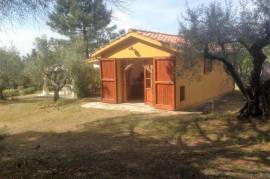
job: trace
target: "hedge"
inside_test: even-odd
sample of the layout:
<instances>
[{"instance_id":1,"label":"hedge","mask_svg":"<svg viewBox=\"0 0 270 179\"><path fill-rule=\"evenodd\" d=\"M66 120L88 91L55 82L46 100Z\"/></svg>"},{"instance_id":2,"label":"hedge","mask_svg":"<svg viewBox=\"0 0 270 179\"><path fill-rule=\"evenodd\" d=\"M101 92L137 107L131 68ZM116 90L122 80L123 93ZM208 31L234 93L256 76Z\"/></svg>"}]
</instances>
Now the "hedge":
<instances>
[{"instance_id":1,"label":"hedge","mask_svg":"<svg viewBox=\"0 0 270 179\"><path fill-rule=\"evenodd\" d=\"M23 89L23 94L25 95L29 94L33 94L36 90L36 88L32 87L27 88Z\"/></svg>"},{"instance_id":2,"label":"hedge","mask_svg":"<svg viewBox=\"0 0 270 179\"><path fill-rule=\"evenodd\" d=\"M7 89L3 90L3 93L4 97L13 97L22 95L33 94L36 90L36 88L32 87L27 88L23 89L21 94L20 95L20 90L16 89Z\"/></svg>"},{"instance_id":3,"label":"hedge","mask_svg":"<svg viewBox=\"0 0 270 179\"><path fill-rule=\"evenodd\" d=\"M4 92L3 93L4 97L12 97L19 96L20 95L19 90L15 89L6 89L2 91Z\"/></svg>"}]
</instances>

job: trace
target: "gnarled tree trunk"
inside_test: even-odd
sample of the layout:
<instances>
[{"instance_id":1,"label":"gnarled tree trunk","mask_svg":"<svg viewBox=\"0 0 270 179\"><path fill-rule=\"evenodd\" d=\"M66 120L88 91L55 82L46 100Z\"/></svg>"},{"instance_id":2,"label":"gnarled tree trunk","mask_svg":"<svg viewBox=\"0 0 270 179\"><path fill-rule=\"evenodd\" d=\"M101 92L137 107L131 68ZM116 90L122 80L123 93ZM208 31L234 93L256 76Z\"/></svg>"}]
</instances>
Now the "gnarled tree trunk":
<instances>
[{"instance_id":1,"label":"gnarled tree trunk","mask_svg":"<svg viewBox=\"0 0 270 179\"><path fill-rule=\"evenodd\" d=\"M264 82L262 86L260 99L262 104L262 110L264 115L269 116L270 114L270 79L268 79L268 80Z\"/></svg>"},{"instance_id":2,"label":"gnarled tree trunk","mask_svg":"<svg viewBox=\"0 0 270 179\"><path fill-rule=\"evenodd\" d=\"M60 98L59 93L60 90L66 85L67 79L67 74L65 69L64 66L56 64L50 67L46 70L47 72L46 74L48 79L49 79L52 86L54 90L54 100L55 102Z\"/></svg>"},{"instance_id":3,"label":"gnarled tree trunk","mask_svg":"<svg viewBox=\"0 0 270 179\"><path fill-rule=\"evenodd\" d=\"M61 91L57 88L55 88L54 91L54 100L55 102L60 98L59 91Z\"/></svg>"},{"instance_id":4,"label":"gnarled tree trunk","mask_svg":"<svg viewBox=\"0 0 270 179\"><path fill-rule=\"evenodd\" d=\"M253 59L253 68L251 73L248 91L248 95L247 100L245 106L241 109L240 113L240 117L246 118L249 117L259 117L264 115L268 115L265 112L269 106L264 102L267 102L262 100L267 98L266 97L268 96L264 96L268 93L266 92L263 93L263 90L266 90L265 82L262 82L261 78L262 68L263 70L263 65L267 57L263 52L264 41L259 42L254 44L249 50L249 53L252 55Z\"/></svg>"},{"instance_id":5,"label":"gnarled tree trunk","mask_svg":"<svg viewBox=\"0 0 270 179\"><path fill-rule=\"evenodd\" d=\"M242 118L257 117L269 114L265 112L270 110L269 108L270 106L269 98L270 80L266 82L262 83L261 80L261 74L263 66L263 64L267 58L263 53L261 49L253 47L255 49L251 49L250 52L253 56L253 68L250 79L249 86L245 86L241 78L239 73L235 70L234 66L223 57L209 52L209 49L205 49L205 54L204 52L205 57L206 57L212 60L217 60L223 63L230 75L233 79L239 88L246 100L246 104L244 106L239 112L240 113L239 117Z\"/></svg>"}]
</instances>

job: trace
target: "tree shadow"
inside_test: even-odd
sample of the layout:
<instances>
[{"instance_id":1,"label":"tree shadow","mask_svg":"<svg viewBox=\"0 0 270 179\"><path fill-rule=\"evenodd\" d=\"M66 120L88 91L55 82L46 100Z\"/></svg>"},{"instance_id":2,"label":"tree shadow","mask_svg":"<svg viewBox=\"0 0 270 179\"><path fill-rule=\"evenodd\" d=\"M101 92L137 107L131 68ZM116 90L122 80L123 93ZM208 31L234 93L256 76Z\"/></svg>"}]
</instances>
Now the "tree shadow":
<instances>
[{"instance_id":1,"label":"tree shadow","mask_svg":"<svg viewBox=\"0 0 270 179\"><path fill-rule=\"evenodd\" d=\"M270 138L268 129L262 129L259 123L251 124L241 123L230 116L222 120L218 119L221 124L215 118L207 117L198 117L190 115L184 116L162 116L142 114L134 114L121 117L108 118L86 123L80 126L80 130L71 132L58 133L50 132L27 132L13 135L9 135L0 142L0 145L5 146L1 149L0 168L0 177L17 176L28 178L55 177L118 178L243 178L254 177L260 174L261 178L270 177L270 170L259 168L252 170L246 168L222 167L229 162L235 162L240 165L246 165L245 162L250 162L255 165L263 166L265 168L270 167L269 159L270 155L270 150L245 150L255 145L259 145L263 143L268 143ZM244 130L249 130L251 134L242 135ZM226 161L218 163L222 158ZM210 128L215 125L215 129ZM243 162L239 164L238 161Z\"/></svg>"},{"instance_id":2,"label":"tree shadow","mask_svg":"<svg viewBox=\"0 0 270 179\"><path fill-rule=\"evenodd\" d=\"M187 111L196 112L202 112L207 113L211 112L215 113L234 112L241 109L241 106L242 108L245 101L240 91L235 91L233 92L228 94L208 101L200 105L192 107Z\"/></svg>"},{"instance_id":3,"label":"tree shadow","mask_svg":"<svg viewBox=\"0 0 270 179\"><path fill-rule=\"evenodd\" d=\"M37 97L25 98L17 98L4 100L0 100L0 106L3 105L3 106L6 105L6 106L16 104L33 104L44 103L48 103L55 104L52 97L43 97L35 96ZM78 101L77 99L64 99L60 98L58 102L60 106L61 105L67 105L72 104Z\"/></svg>"},{"instance_id":4,"label":"tree shadow","mask_svg":"<svg viewBox=\"0 0 270 179\"><path fill-rule=\"evenodd\" d=\"M24 104L29 103L34 103L43 101L45 101L40 98L36 97L37 98L25 99L20 99L16 98L12 99L0 100L0 105L8 105L22 103Z\"/></svg>"}]
</instances>

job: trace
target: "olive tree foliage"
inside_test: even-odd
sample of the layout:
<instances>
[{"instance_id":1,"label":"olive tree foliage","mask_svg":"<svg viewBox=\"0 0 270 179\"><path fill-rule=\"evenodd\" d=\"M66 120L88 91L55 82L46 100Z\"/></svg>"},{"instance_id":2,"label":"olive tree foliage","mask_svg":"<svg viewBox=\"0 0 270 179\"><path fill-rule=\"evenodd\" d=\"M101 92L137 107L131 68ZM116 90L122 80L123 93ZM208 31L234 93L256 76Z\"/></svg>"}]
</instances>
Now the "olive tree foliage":
<instances>
[{"instance_id":1,"label":"olive tree foliage","mask_svg":"<svg viewBox=\"0 0 270 179\"><path fill-rule=\"evenodd\" d=\"M22 22L22 20L28 20L32 18L38 20L38 18L42 17L46 17L51 10L53 9L53 5L55 4L57 0L0 0L0 24L6 23L10 23L13 21L18 21ZM123 9L126 5L128 0L106 0L106 2L113 6ZM88 0L91 1L93 0Z\"/></svg>"},{"instance_id":2,"label":"olive tree foliage","mask_svg":"<svg viewBox=\"0 0 270 179\"><path fill-rule=\"evenodd\" d=\"M38 18L46 16L55 0L0 0L0 24L2 25L6 23L6 24L10 24L14 22L22 22L23 20L30 19L34 19L38 20Z\"/></svg>"},{"instance_id":3,"label":"olive tree foliage","mask_svg":"<svg viewBox=\"0 0 270 179\"><path fill-rule=\"evenodd\" d=\"M203 56L208 59L218 61L224 64L224 67L231 76L239 88L246 100L246 103L240 112L240 117L244 118L261 116L269 114L269 106L270 102L269 98L270 80L262 81L261 74L263 65L267 58L264 49L270 45L270 0L247 0L245 1L240 1L240 9L234 8L231 1L225 1L225 3L220 3L215 1L206 6L202 6L193 9L188 8L183 22L180 23L181 28L180 32L187 40L184 46L184 51L188 53L192 52ZM251 65L247 80L243 80L236 65L242 59L236 57L243 54L244 51L249 57L250 61L244 63L250 63Z\"/></svg>"},{"instance_id":4,"label":"olive tree foliage","mask_svg":"<svg viewBox=\"0 0 270 179\"><path fill-rule=\"evenodd\" d=\"M249 53L245 50L244 49L240 49L240 51L234 55L234 61L233 59L234 65L240 76L243 81L244 84L248 84L249 82L251 72L253 67L252 60L251 60L252 58Z\"/></svg>"},{"instance_id":5,"label":"olive tree foliage","mask_svg":"<svg viewBox=\"0 0 270 179\"><path fill-rule=\"evenodd\" d=\"M61 59L63 60L63 64L64 64L68 71L69 80L74 91L77 95L77 97L81 98L93 95L92 92L94 92L98 90L99 86L97 82L97 79L98 69L95 69L92 64L88 64L85 58L84 51L84 43L83 39L78 38L70 41L62 48L58 50L61 55Z\"/></svg>"},{"instance_id":6,"label":"olive tree foliage","mask_svg":"<svg viewBox=\"0 0 270 179\"><path fill-rule=\"evenodd\" d=\"M21 77L21 73L23 68L23 64L19 55L17 51L13 49L0 49L0 100L2 100L4 99L3 90L9 88L14 88L20 85Z\"/></svg>"},{"instance_id":7,"label":"olive tree foliage","mask_svg":"<svg viewBox=\"0 0 270 179\"><path fill-rule=\"evenodd\" d=\"M43 95L48 95L49 82L46 74L46 70L53 65L58 64L62 64L62 59L57 56L55 52L58 47L60 42L58 40L52 39L48 39L44 36L40 38L36 38L35 43L35 47L32 51L32 53L26 57L24 62L25 64L24 72L25 74L31 81L35 86L40 87L42 86L43 90Z\"/></svg>"},{"instance_id":8,"label":"olive tree foliage","mask_svg":"<svg viewBox=\"0 0 270 179\"><path fill-rule=\"evenodd\" d=\"M47 74L48 74L47 70L56 65L61 65L65 67L66 73L66 84L76 93L78 97L83 97L90 96L92 91L96 90L98 87L96 80L97 69L93 69L93 65L87 63L84 53L84 43L82 39L66 40L48 39L45 37L37 38L35 44L35 48L32 53L25 57L24 64L25 62L24 74L31 80L31 84L35 86L43 88L43 95L47 96L49 92L49 87L55 92L55 88Z\"/></svg>"}]
</instances>

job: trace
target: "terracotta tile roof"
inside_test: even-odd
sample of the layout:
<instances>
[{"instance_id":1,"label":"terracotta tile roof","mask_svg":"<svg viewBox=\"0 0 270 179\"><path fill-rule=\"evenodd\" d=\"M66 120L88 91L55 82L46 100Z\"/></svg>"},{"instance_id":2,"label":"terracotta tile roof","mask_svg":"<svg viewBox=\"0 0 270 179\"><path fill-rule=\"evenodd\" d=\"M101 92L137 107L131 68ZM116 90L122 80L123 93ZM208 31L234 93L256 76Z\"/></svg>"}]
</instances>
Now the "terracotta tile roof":
<instances>
[{"instance_id":1,"label":"terracotta tile roof","mask_svg":"<svg viewBox=\"0 0 270 179\"><path fill-rule=\"evenodd\" d=\"M178 45L180 43L184 43L184 38L180 36L157 32L148 31L135 29L130 29L129 31L137 32L138 33L142 35L153 39L161 42L164 43L172 45Z\"/></svg>"}]
</instances>

